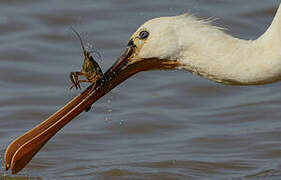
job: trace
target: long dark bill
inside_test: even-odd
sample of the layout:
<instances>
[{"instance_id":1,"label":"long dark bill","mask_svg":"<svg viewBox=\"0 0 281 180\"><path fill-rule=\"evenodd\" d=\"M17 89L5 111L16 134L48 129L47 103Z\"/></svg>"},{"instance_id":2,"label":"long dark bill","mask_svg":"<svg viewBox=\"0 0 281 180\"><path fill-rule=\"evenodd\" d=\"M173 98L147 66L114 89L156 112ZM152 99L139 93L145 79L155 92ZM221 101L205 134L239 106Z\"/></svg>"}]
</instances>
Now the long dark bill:
<instances>
[{"instance_id":1,"label":"long dark bill","mask_svg":"<svg viewBox=\"0 0 281 180\"><path fill-rule=\"evenodd\" d=\"M50 138L54 136L58 131L74 118L86 109L90 105L96 101L115 87L122 82L134 74L140 71L135 69L139 69L127 65L128 59L133 53L133 47L128 47L121 57L117 61L105 74L105 80L99 82L94 88L91 84L86 90L76 97L66 105L37 126L16 139L9 145L5 153L5 164L6 170L11 169L13 174L15 174L25 167L27 163L28 163Z\"/></svg>"},{"instance_id":2,"label":"long dark bill","mask_svg":"<svg viewBox=\"0 0 281 180\"><path fill-rule=\"evenodd\" d=\"M136 73L142 71L154 69L170 69L178 65L175 61L169 61L154 59L149 59L136 61L132 61L132 57L134 53L134 46L129 46L124 52L121 56L116 62L105 74L105 79L96 83L96 86L91 85L83 92L72 100L66 105L37 126L16 139L9 145L5 153L5 164L6 170L11 169L13 174L18 172L25 167L28 163L44 145L50 139L63 127L74 118L82 112L88 107L115 87Z\"/></svg>"}]
</instances>

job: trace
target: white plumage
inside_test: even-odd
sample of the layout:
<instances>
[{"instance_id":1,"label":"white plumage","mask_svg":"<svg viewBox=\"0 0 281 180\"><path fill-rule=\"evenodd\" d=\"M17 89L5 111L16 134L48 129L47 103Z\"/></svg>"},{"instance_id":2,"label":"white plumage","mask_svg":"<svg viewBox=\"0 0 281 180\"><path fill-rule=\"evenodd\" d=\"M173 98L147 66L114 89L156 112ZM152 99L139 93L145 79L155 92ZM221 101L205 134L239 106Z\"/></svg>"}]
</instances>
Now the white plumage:
<instances>
[{"instance_id":1,"label":"white plumage","mask_svg":"<svg viewBox=\"0 0 281 180\"><path fill-rule=\"evenodd\" d=\"M166 60L177 60L181 65L178 69L184 69L204 77L221 83L235 85L255 85L271 83L281 80L281 4L271 25L268 29L261 37L256 40L244 40L233 37L227 34L220 28L211 25L208 21L200 20L190 15L186 14L177 16L156 18L148 21L141 26L131 37L139 48L137 57L140 59L154 58ZM140 42L135 38L141 30L147 30L150 34L148 39L144 42Z\"/></svg>"}]
</instances>

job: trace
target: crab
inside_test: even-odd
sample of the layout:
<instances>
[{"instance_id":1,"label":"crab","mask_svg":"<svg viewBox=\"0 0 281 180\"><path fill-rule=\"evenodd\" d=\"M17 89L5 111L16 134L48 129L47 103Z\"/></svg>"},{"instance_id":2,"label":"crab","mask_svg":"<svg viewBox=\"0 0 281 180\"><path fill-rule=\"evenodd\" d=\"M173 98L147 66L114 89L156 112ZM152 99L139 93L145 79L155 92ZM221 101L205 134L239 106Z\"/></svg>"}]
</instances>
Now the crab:
<instances>
[{"instance_id":1,"label":"crab","mask_svg":"<svg viewBox=\"0 0 281 180\"><path fill-rule=\"evenodd\" d=\"M70 79L72 83L72 86L69 88L71 89L75 87L77 89L81 89L80 83L92 83L95 85L97 81L101 79L102 80L104 79L104 75L99 65L91 55L91 52L86 50L84 46L83 42L79 34L76 30L72 28L73 32L77 35L81 44L82 49L84 54L84 61L82 66L82 70L78 72L70 72ZM85 79L79 79L79 76L83 76L87 78Z\"/></svg>"}]
</instances>

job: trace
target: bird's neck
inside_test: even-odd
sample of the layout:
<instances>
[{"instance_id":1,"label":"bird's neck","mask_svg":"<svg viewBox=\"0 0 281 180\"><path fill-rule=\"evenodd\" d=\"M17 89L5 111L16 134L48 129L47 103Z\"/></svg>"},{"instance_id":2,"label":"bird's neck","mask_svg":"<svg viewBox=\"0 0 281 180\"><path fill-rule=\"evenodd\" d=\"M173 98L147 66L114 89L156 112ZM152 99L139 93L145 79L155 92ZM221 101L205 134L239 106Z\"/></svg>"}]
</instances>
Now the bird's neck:
<instances>
[{"instance_id":1,"label":"bird's neck","mask_svg":"<svg viewBox=\"0 0 281 180\"><path fill-rule=\"evenodd\" d=\"M218 28L212 26L207 23L203 23L197 20L193 22L191 20L188 26L189 32L183 31L179 31L180 35L179 36L184 38L179 41L184 50L178 57L179 61L183 64L182 68L207 78L221 83L235 85L254 85L270 83L281 80L281 9L280 7L271 25L265 33L259 38L253 41L235 38L225 33ZM188 42L183 42L188 40Z\"/></svg>"}]
</instances>

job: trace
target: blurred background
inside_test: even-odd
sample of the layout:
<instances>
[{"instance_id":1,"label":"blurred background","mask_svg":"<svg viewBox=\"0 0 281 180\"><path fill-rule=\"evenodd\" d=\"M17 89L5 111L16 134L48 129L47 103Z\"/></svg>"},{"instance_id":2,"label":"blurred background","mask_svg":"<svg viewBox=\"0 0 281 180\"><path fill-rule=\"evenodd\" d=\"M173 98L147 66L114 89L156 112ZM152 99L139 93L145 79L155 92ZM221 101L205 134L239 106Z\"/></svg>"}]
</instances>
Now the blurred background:
<instances>
[{"instance_id":1,"label":"blurred background","mask_svg":"<svg viewBox=\"0 0 281 180\"><path fill-rule=\"evenodd\" d=\"M105 71L119 56L125 47L130 36L142 23L154 17L176 15L188 12L199 17L217 19L213 24L225 28L226 32L243 39L255 39L264 32L271 22L279 5L280 0L176 0L172 1L166 0L157 1L143 0L109 0L105 1L91 0L78 1L72 0L0 0L0 164L0 179L145 179L183 179L279 179L281 172L281 102L280 83L265 86L249 87L235 87L220 85L183 71L159 71L140 73L134 76L116 88L110 93L94 104L90 112L81 114L54 137L35 157L24 170L16 176L4 171L4 152L10 142L18 136L38 124L61 107L80 92L76 90L70 91L69 72L80 70L83 59L82 51L78 40L69 27L74 27L81 35L88 47L101 52L102 58L96 58Z\"/></svg>"}]
</instances>

